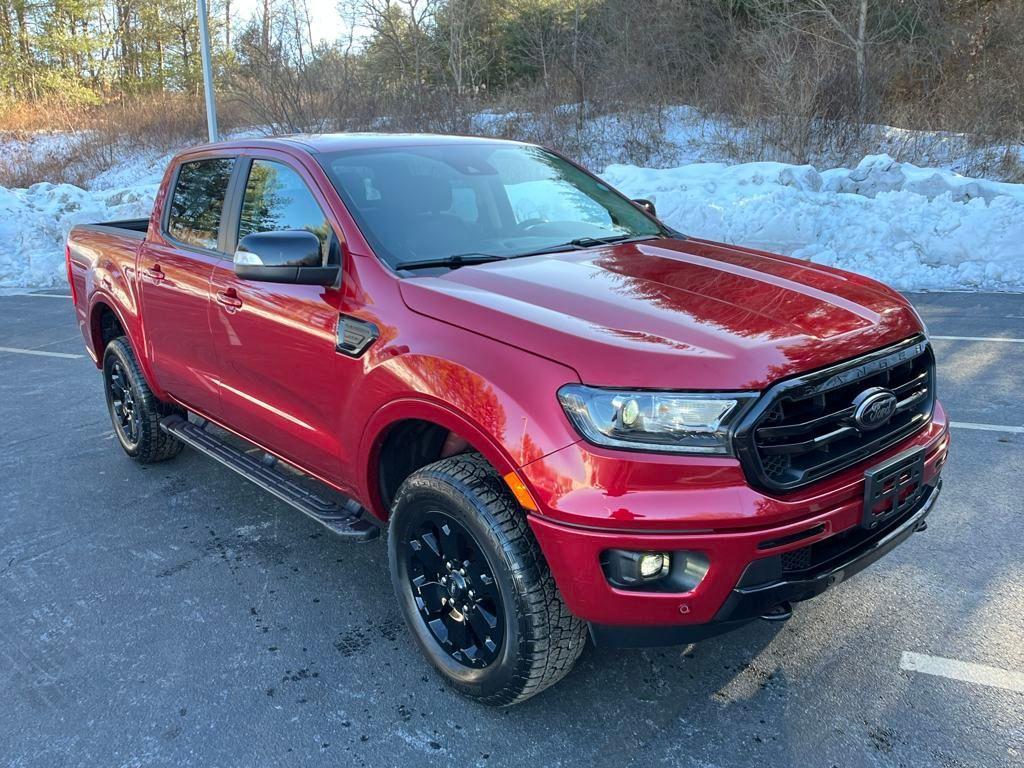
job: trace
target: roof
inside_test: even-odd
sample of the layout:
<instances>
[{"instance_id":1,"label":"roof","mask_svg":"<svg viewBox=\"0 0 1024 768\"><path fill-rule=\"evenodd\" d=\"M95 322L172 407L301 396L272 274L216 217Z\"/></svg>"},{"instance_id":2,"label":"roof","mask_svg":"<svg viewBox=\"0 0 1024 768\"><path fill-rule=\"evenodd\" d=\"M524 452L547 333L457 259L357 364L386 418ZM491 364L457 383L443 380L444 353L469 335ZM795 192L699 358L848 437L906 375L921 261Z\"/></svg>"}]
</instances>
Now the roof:
<instances>
[{"instance_id":1,"label":"roof","mask_svg":"<svg viewBox=\"0 0 1024 768\"><path fill-rule=\"evenodd\" d=\"M203 145L202 149L213 148L254 147L281 147L282 144L300 147L310 153L325 153L353 149L373 149L435 145L484 144L504 143L513 144L520 143L495 138L421 133L333 133L329 134L296 134L281 136L230 140ZM197 147L189 151L201 149Z\"/></svg>"}]
</instances>

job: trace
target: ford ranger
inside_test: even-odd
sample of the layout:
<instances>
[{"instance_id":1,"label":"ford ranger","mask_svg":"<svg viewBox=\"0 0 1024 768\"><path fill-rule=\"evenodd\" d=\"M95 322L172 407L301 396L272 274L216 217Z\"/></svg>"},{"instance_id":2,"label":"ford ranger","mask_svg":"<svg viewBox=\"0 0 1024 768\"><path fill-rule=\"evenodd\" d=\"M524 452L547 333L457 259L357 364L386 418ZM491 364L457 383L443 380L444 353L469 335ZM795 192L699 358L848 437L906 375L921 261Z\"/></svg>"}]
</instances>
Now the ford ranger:
<instances>
[{"instance_id":1,"label":"ford ranger","mask_svg":"<svg viewBox=\"0 0 1024 768\"><path fill-rule=\"evenodd\" d=\"M563 678L587 641L622 647L693 643L760 618L784 622L794 606L853 576L923 528L939 492L949 441L946 415L936 398L935 361L923 324L905 297L871 279L799 260L683 235L662 223L649 200L631 200L568 159L538 146L480 138L349 134L222 142L183 151L170 162L149 218L78 226L69 235L66 256L77 321L103 381L114 432L126 454L142 463L172 459L184 445L205 453L348 541L368 541L385 530L391 580L404 618L423 653L455 688L484 703L518 703Z\"/></svg>"}]
</instances>

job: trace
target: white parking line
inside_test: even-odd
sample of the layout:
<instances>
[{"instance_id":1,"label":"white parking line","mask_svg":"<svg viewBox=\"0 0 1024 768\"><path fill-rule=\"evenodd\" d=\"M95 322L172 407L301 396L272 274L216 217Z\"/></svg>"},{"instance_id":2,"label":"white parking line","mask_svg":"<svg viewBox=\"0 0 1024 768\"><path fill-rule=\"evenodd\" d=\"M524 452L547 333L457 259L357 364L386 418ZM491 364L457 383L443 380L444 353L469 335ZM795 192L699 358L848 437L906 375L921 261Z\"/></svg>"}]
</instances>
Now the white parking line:
<instances>
[{"instance_id":1,"label":"white parking line","mask_svg":"<svg viewBox=\"0 0 1024 768\"><path fill-rule=\"evenodd\" d=\"M1020 343L1024 343L1024 339L1017 338L997 337L978 337L956 336L939 336L931 335L929 339L964 341L991 342Z\"/></svg>"},{"instance_id":2,"label":"white parking line","mask_svg":"<svg viewBox=\"0 0 1024 768\"><path fill-rule=\"evenodd\" d=\"M901 669L936 676L1019 692L1024 692L1024 673L1005 670L994 667L910 652L903 652L900 663Z\"/></svg>"},{"instance_id":3,"label":"white parking line","mask_svg":"<svg viewBox=\"0 0 1024 768\"><path fill-rule=\"evenodd\" d=\"M950 421L950 427L968 429L987 431L1006 432L1016 434L1024 434L1024 426L1000 425Z\"/></svg>"},{"instance_id":4,"label":"white parking line","mask_svg":"<svg viewBox=\"0 0 1024 768\"><path fill-rule=\"evenodd\" d=\"M12 292L8 293L0 293L0 298L9 296L28 297L41 297L52 298L69 299L72 297L67 294L52 294L25 292Z\"/></svg>"},{"instance_id":5,"label":"white parking line","mask_svg":"<svg viewBox=\"0 0 1024 768\"><path fill-rule=\"evenodd\" d=\"M73 359L78 359L86 356L79 354L53 352L31 349L26 349L6 347L0 347L0 354L6 353L32 355L58 358Z\"/></svg>"}]
</instances>

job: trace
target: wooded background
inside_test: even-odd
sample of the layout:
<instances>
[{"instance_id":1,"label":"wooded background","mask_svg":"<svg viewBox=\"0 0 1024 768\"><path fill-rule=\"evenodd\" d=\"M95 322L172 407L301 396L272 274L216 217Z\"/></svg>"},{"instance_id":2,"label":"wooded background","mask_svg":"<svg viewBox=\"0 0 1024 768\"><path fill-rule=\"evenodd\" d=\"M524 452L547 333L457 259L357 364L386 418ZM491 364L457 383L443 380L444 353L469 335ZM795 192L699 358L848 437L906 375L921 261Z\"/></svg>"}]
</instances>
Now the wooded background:
<instances>
[{"instance_id":1,"label":"wooded background","mask_svg":"<svg viewBox=\"0 0 1024 768\"><path fill-rule=\"evenodd\" d=\"M629 127L621 159L642 162L658 154L667 105L687 104L736 126L732 151L737 159L766 158L802 162L820 155L824 146L840 157L864 152L864 125L878 123L918 130L958 132L981 144L1024 142L1024 0L339 0L340 26L334 35L313 29L304 1L266 0L247 18L228 0L212 0L210 20L222 129L255 127L276 132L370 129L481 132L473 117L486 110L504 115L494 132L546 142L577 153L589 139L587 119L612 112ZM168 145L204 135L196 0L0 0L0 130L74 129L104 138L95 152L118 152L128 144ZM1006 152L998 162L1019 164L1019 154ZM999 174L1010 178L1021 169L1007 166Z\"/></svg>"}]
</instances>

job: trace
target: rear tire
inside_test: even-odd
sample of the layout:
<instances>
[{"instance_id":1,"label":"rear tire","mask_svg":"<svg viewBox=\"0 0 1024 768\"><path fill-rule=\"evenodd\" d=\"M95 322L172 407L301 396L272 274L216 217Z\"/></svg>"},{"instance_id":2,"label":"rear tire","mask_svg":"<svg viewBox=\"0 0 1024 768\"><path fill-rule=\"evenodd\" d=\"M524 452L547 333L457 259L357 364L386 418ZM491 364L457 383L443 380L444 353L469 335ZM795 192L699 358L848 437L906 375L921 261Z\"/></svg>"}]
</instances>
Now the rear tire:
<instances>
[{"instance_id":1,"label":"rear tire","mask_svg":"<svg viewBox=\"0 0 1024 768\"><path fill-rule=\"evenodd\" d=\"M568 611L521 509L495 470L478 453L450 457L417 470L401 485L392 507L388 546L392 581L404 615L422 651L450 685L467 696L488 705L512 705L531 697L563 678L571 669L585 645L585 625Z\"/></svg>"},{"instance_id":2,"label":"rear tire","mask_svg":"<svg viewBox=\"0 0 1024 768\"><path fill-rule=\"evenodd\" d=\"M161 419L174 413L182 413L180 409L159 401L150 389L141 371L134 353L124 336L110 341L105 350L103 360L103 377L107 404L116 436L126 454L140 463L153 463L170 459L179 453L184 444L160 429L159 423Z\"/></svg>"}]
</instances>

